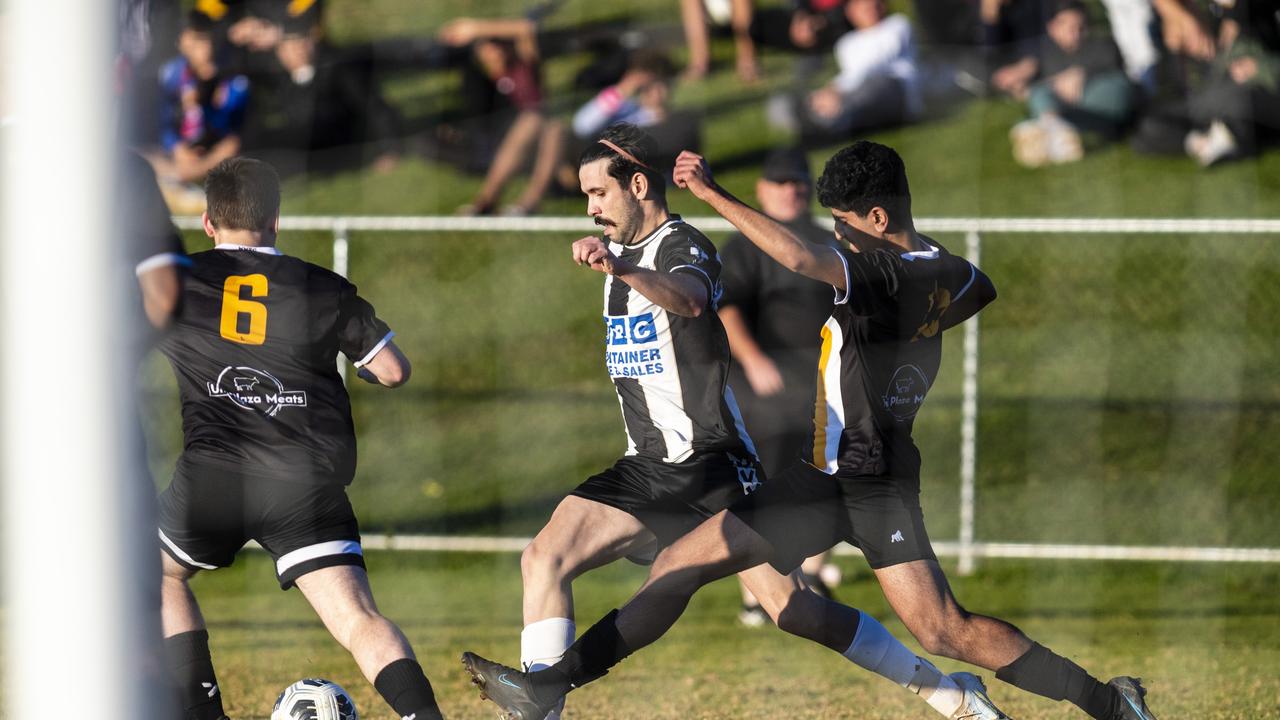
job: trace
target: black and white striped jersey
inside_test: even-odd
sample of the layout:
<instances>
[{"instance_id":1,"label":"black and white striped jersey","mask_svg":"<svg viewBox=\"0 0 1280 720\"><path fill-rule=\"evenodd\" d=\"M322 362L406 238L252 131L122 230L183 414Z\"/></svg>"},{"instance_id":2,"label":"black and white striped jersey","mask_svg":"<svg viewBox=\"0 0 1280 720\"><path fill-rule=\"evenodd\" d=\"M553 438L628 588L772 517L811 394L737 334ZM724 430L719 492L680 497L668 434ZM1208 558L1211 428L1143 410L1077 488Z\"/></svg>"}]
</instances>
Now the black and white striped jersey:
<instances>
[{"instance_id":1,"label":"black and white striped jersey","mask_svg":"<svg viewBox=\"0 0 1280 720\"><path fill-rule=\"evenodd\" d=\"M942 315L969 290L978 273L966 259L955 256L926 238L929 250L914 252L882 250L860 253L845 249L837 250L846 268L846 293L837 293L834 312L822 329L814 434L811 458L813 464L829 473L919 478L920 454L911 437L914 419L938 373L941 357Z\"/></svg>"},{"instance_id":2,"label":"black and white striped jersey","mask_svg":"<svg viewBox=\"0 0 1280 720\"><path fill-rule=\"evenodd\" d=\"M620 401L628 439L627 453L671 463L683 461L696 451L721 450L755 454L727 381L730 358L728 340L714 307L721 292L719 277L721 268L715 246L699 231L674 216L638 243L628 246L610 242L609 249L615 255L642 268L663 272L686 273L707 284L708 305L697 319L669 313L613 275L604 283L605 361Z\"/></svg>"}]
</instances>

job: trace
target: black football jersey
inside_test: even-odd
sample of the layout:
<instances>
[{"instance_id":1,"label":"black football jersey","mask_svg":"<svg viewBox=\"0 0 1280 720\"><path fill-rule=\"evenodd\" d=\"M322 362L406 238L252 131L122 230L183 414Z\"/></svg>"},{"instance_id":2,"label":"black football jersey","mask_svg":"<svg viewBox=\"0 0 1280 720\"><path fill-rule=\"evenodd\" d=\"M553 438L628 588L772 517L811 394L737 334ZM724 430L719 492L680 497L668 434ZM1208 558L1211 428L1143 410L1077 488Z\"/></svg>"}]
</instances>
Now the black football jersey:
<instances>
[{"instance_id":1,"label":"black football jersey","mask_svg":"<svg viewBox=\"0 0 1280 720\"><path fill-rule=\"evenodd\" d=\"M194 255L186 282L181 317L159 345L177 376L183 412L184 459L206 465L233 467L239 472L288 481L321 484L351 482L356 462L356 447L349 397L334 362L339 351L362 367L392 338L392 334L350 282L327 269L279 253L273 248L220 247Z\"/></svg>"},{"instance_id":2,"label":"black football jersey","mask_svg":"<svg viewBox=\"0 0 1280 720\"><path fill-rule=\"evenodd\" d=\"M846 293L838 294L833 314L822 329L812 462L829 473L918 478L921 458L911 436L914 419L937 375L941 358L941 321L950 304L966 294L976 277L976 268L926 238L929 250L914 252L837 250L847 269Z\"/></svg>"}]
</instances>

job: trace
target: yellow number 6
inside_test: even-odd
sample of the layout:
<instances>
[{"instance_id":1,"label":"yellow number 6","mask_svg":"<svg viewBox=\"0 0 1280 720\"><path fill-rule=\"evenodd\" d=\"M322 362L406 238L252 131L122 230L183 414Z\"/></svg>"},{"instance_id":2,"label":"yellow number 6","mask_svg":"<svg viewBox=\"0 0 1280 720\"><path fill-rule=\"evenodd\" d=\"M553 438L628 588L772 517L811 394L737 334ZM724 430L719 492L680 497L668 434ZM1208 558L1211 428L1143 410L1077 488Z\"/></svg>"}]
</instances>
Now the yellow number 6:
<instances>
[{"instance_id":1,"label":"yellow number 6","mask_svg":"<svg viewBox=\"0 0 1280 720\"><path fill-rule=\"evenodd\" d=\"M220 327L220 333L223 338L238 343L252 345L260 345L264 343L267 318L267 308L263 303L242 299L240 291L242 287L249 287L249 297L266 297L268 290L268 280L262 273L245 276L230 276L226 278L223 290L223 300ZM248 315L248 332L239 332L240 315Z\"/></svg>"}]
</instances>

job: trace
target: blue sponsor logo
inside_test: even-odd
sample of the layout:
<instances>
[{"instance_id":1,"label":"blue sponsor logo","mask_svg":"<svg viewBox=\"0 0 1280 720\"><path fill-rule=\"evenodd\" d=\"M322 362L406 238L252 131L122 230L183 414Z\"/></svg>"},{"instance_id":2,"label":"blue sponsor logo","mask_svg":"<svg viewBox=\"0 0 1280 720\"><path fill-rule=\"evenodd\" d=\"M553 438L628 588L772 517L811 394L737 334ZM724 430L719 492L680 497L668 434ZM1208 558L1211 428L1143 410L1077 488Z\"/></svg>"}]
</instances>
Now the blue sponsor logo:
<instances>
[{"instance_id":1,"label":"blue sponsor logo","mask_svg":"<svg viewBox=\"0 0 1280 720\"><path fill-rule=\"evenodd\" d=\"M605 317L607 332L607 345L643 344L657 341L657 331L652 313L644 313L639 315L620 317Z\"/></svg>"}]
</instances>

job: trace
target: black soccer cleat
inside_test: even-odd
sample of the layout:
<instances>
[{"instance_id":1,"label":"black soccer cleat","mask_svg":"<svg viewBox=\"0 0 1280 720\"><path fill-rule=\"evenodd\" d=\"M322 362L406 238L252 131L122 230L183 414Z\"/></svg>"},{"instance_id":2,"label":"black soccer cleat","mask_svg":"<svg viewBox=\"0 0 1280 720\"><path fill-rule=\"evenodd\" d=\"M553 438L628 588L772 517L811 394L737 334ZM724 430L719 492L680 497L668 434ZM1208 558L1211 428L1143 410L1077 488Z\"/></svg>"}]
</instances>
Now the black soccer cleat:
<instances>
[{"instance_id":1,"label":"black soccer cleat","mask_svg":"<svg viewBox=\"0 0 1280 720\"><path fill-rule=\"evenodd\" d=\"M1141 679L1125 676L1118 676L1110 680L1107 684L1118 692L1122 698L1121 708L1116 717L1117 720L1158 720L1147 706L1145 702L1147 691L1141 684Z\"/></svg>"},{"instance_id":2,"label":"black soccer cleat","mask_svg":"<svg viewBox=\"0 0 1280 720\"><path fill-rule=\"evenodd\" d=\"M464 652L461 658L465 670L471 675L472 683L480 689L482 698L492 701L502 709L507 720L543 720L559 703L560 698L556 698L544 705L535 700L529 678L530 674L488 660L470 652Z\"/></svg>"}]
</instances>

